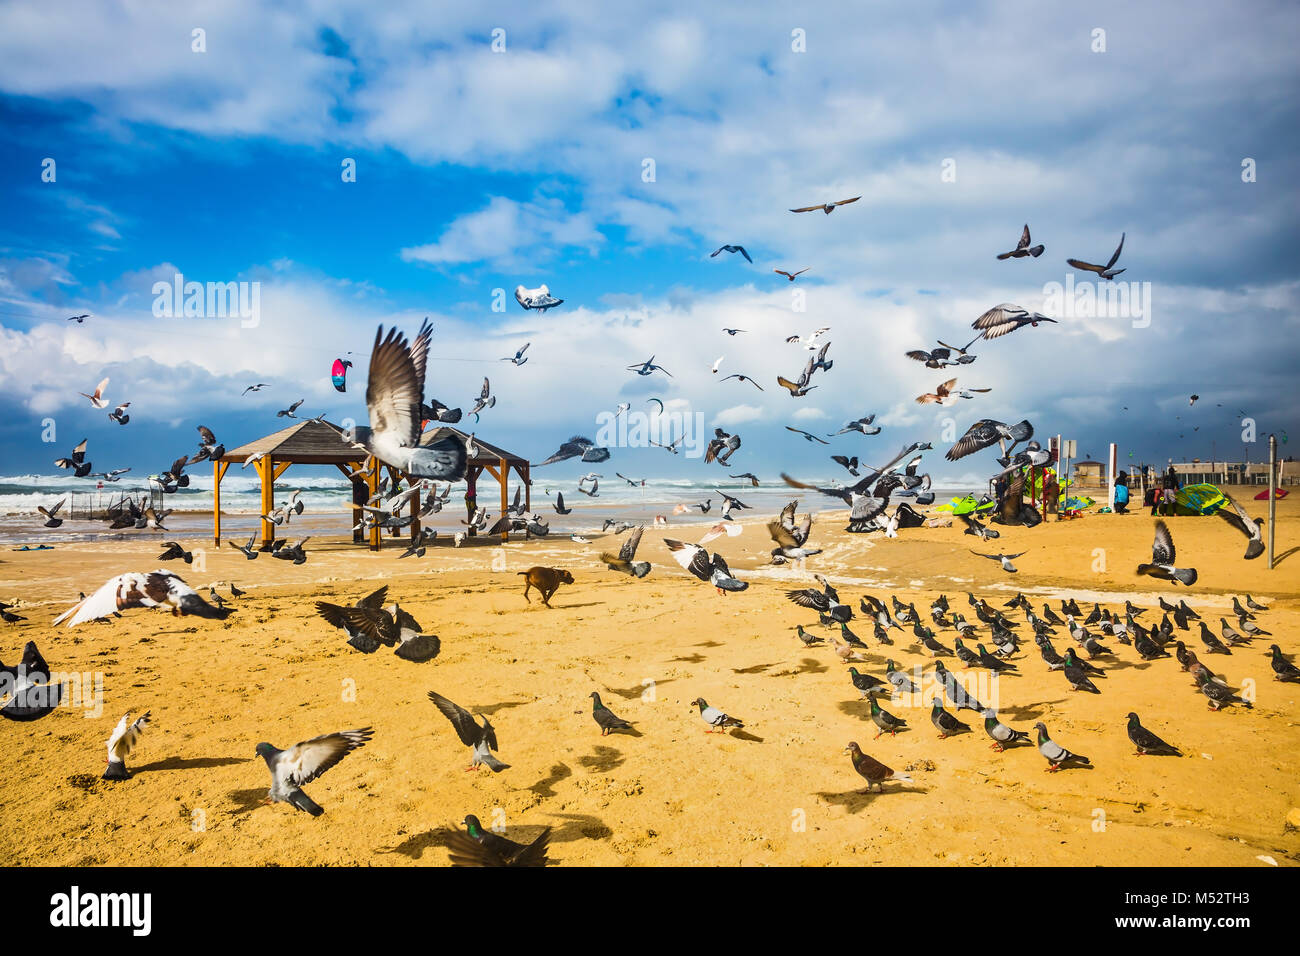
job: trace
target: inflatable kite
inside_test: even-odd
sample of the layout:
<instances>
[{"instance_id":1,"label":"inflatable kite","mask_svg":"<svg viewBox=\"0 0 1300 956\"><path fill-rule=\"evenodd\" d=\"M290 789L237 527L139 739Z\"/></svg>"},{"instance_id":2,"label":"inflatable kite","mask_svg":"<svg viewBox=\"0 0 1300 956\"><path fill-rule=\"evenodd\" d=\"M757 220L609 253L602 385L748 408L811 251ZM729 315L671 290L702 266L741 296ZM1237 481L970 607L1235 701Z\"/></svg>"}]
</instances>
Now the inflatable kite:
<instances>
[{"instance_id":1,"label":"inflatable kite","mask_svg":"<svg viewBox=\"0 0 1300 956\"><path fill-rule=\"evenodd\" d=\"M341 393L346 391L346 370L354 365L351 361L340 359L336 359L333 364L331 374L332 383L337 391Z\"/></svg>"}]
</instances>

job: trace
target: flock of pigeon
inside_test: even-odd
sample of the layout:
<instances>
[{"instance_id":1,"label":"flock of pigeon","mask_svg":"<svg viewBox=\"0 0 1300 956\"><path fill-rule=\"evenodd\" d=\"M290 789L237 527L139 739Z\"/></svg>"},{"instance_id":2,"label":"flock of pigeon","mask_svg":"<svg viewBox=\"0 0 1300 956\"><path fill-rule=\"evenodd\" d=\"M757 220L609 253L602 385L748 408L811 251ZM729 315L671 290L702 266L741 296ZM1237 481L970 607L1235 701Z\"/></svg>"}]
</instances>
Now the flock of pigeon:
<instances>
[{"instance_id":1,"label":"flock of pigeon","mask_svg":"<svg viewBox=\"0 0 1300 956\"><path fill-rule=\"evenodd\" d=\"M972 622L940 595L930 604L928 625L915 605L863 595L858 606L877 650L853 632L854 610L825 576L816 575L819 587L791 589L786 597L831 630L824 638L799 625L795 632L804 646L828 645L848 667L847 679L868 703L877 738L909 730L907 721L882 707L882 698L920 695L919 683L934 682L930 719L940 739L968 732L961 711L978 714L995 751L1033 742L1052 770L1090 765L1090 759L1055 742L1042 721L1029 733L1006 724L945 666L944 657L997 677L1013 675L1025 664L1030 636L1046 669L1059 672L1070 691L1097 693L1109 662L1131 655L1144 661L1177 660L1212 709L1251 704L1223 676L1212 672L1178 636L1196 620L1205 654L1230 654L1269 634L1255 622L1262 605L1234 600L1236 627L1223 620L1217 637L1188 604L1160 602L1163 619L1147 628L1137 620L1150 610L1127 603L1121 612L1096 606L1086 617L1073 600L1039 611L1021 594L1000 608L968 593ZM426 320L412 341L396 329L377 330L365 393L370 422L353 437L369 475L384 464L404 474L409 486L387 485L363 508L362 526L402 527L413 519L397 512L416 490L429 490L423 513L439 510L451 492L436 493L437 483L462 479L475 442L452 433L431 442L426 424L460 421L462 411L425 398L425 382L432 327ZM933 504L930 476L919 469L929 441L912 441L878 467L866 465L859 454L831 456L856 481L822 486L781 475L786 484L844 502L850 533L881 532L889 538L926 520L911 504ZM347 606L317 601L317 613L361 654L387 647L403 660L424 664L440 655L441 642L396 603L385 606L387 586ZM69 627L110 619L133 607L158 607L217 620L232 612L213 590L211 604L173 572L119 574L55 619ZM998 445L997 476L1012 477L992 521L1031 528L1042 520L1033 505L1022 502L1026 470L1051 462L1027 420L1012 424L984 418L972 424L945 454L954 461ZM373 738L368 727L319 736L281 751L267 742L255 746L272 776L268 798L318 816L324 812L302 788ZM724 596L749 588L707 544L718 537L742 533L733 516L749 506L719 488L721 519L696 542L663 538L677 565ZM545 865L549 828L526 847L488 831L471 814L449 839L453 862L480 865ZM938 370L975 363L974 345L1055 319L1003 303L973 320L976 336L961 349L947 344L909 351L906 357ZM35 643L28 643L18 666L2 668L12 691L0 714L12 720L38 720L58 706L59 692ZM497 731L487 720L433 691L427 696L471 753L470 768L509 769L498 757ZM812 516L797 517L798 500L768 524L772 565L806 561L821 552L811 545ZM811 353L794 380L778 375L777 384L799 400L815 389L814 376L831 373L829 327L785 339ZM106 780L128 779L126 762L150 726L149 712L133 721L125 714L109 738ZM641 580L653 571L650 563L636 558L645 526L610 520L616 534L631 532L618 550L604 550L599 558L610 570ZM1178 567L1170 529L1158 522L1151 560L1136 571L1184 586L1196 583L1196 569ZM210 429L199 425L200 447L151 479L165 495L189 484L185 466L226 454ZM164 529L165 512L126 498L111 509L110 526ZM890 780L911 782L851 742L845 749L870 792ZM610 450L576 435L535 468L575 458L592 464L610 460ZM1130 712L1126 731L1138 754L1180 754ZM546 522L520 505L517 500L492 528L546 535ZM703 463L726 468L743 445L740 436L717 427ZM868 413L825 436L786 426L814 446L841 435L873 436L883 431ZM729 732L745 723L699 697L693 703L709 732ZM951 378L916 400L927 405L971 400L989 388L959 389ZM543 286L514 292L521 307L543 313L564 303ZM633 729L591 693L592 716L602 735ZM1259 527L1233 502L1228 519L1250 539L1246 558L1258 556ZM80 477L93 476L84 439L59 465ZM304 511L297 492L263 518L280 526ZM1269 653L1276 679L1296 681L1300 674L1275 644ZM1124 240L1104 267L1072 259L1070 265L1113 280ZM469 414L476 420L497 402L486 377ZM1040 257L1026 226L1017 247L998 260ZM307 560L303 540L276 548L272 556L300 564ZM637 376L671 373L652 356L626 367ZM964 532L988 542L1000 533L967 514ZM895 663L905 651L933 658L932 673ZM1013 574L1023 552L980 554ZM178 542L165 542L159 560L193 561ZM595 498L602 475L593 472L580 478L577 491ZM95 408L108 408L107 378L87 397ZM743 245L724 244L711 255L738 254L753 262ZM855 198L790 210L832 212ZM433 537L420 536L402 556L421 555ZM527 362L527 343L503 360L519 366ZM108 415L118 425L128 424L127 401ZM734 373L721 380L763 386L750 375ZM255 560L254 539L230 545ZM59 524L57 505L42 511L50 528ZM469 519L473 530L487 530L488 513ZM276 416L295 418L301 399ZM569 514L561 493L553 506L557 514ZM4 621L24 620L2 603ZM659 446L676 455L681 439ZM110 482L128 469L96 475ZM803 273L773 270L792 282ZM759 483L748 471L730 478ZM692 507L708 513L713 499ZM1067 642L1063 656L1053 642ZM747 331L726 327L730 337Z\"/></svg>"}]
</instances>

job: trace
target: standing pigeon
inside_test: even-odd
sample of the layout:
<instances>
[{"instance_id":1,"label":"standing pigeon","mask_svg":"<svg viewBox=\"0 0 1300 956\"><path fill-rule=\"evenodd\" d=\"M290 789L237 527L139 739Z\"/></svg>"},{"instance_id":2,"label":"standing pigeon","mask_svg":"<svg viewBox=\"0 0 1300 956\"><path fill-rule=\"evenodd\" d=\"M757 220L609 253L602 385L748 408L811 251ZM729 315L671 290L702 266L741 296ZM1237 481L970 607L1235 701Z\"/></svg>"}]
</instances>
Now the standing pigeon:
<instances>
[{"instance_id":1,"label":"standing pigeon","mask_svg":"<svg viewBox=\"0 0 1300 956\"><path fill-rule=\"evenodd\" d=\"M1029 734L1014 729L1000 722L995 711L988 707L983 713L985 731L993 741L991 749L1001 752L1008 746L1023 742L1030 742Z\"/></svg>"},{"instance_id":2,"label":"standing pigeon","mask_svg":"<svg viewBox=\"0 0 1300 956\"><path fill-rule=\"evenodd\" d=\"M593 691L590 695L593 702L593 717L596 723L601 727L602 736L606 736L611 730L632 729L632 724L618 717L603 704L599 694Z\"/></svg>"},{"instance_id":3,"label":"standing pigeon","mask_svg":"<svg viewBox=\"0 0 1300 956\"><path fill-rule=\"evenodd\" d=\"M1280 648L1276 643L1270 646L1271 653L1270 658L1271 667L1274 672L1276 681L1300 681L1300 668L1290 662L1284 657Z\"/></svg>"},{"instance_id":4,"label":"standing pigeon","mask_svg":"<svg viewBox=\"0 0 1300 956\"><path fill-rule=\"evenodd\" d=\"M891 714L881 708L876 697L873 694L870 698L871 718L879 729L877 733L876 738L887 732L892 736L896 735L898 731L906 726L906 721Z\"/></svg>"},{"instance_id":5,"label":"standing pigeon","mask_svg":"<svg viewBox=\"0 0 1300 956\"><path fill-rule=\"evenodd\" d=\"M1174 566L1176 551L1168 528L1163 520L1157 520L1155 528L1155 533L1152 549L1152 564L1140 564L1137 568L1137 574L1144 574L1189 586L1197 581L1197 572L1195 568L1179 568Z\"/></svg>"},{"instance_id":6,"label":"standing pigeon","mask_svg":"<svg viewBox=\"0 0 1300 956\"><path fill-rule=\"evenodd\" d=\"M485 715L481 715L481 726L468 711L446 698L430 690L428 697L451 723L462 743L471 748L472 760L467 772L483 764L498 773L510 766L501 762L492 751L499 749L494 729Z\"/></svg>"},{"instance_id":7,"label":"standing pigeon","mask_svg":"<svg viewBox=\"0 0 1300 956\"><path fill-rule=\"evenodd\" d=\"M912 783L912 777L897 773L878 761L862 752L857 742L850 742L844 750L851 755L853 767L868 783L865 793L870 793L872 789L883 790L883 782L890 780Z\"/></svg>"},{"instance_id":8,"label":"standing pigeon","mask_svg":"<svg viewBox=\"0 0 1300 956\"><path fill-rule=\"evenodd\" d=\"M943 739L953 734L967 732L971 729L965 724L944 709L942 702L939 697L934 697L932 701L931 722L939 732L939 738Z\"/></svg>"},{"instance_id":9,"label":"standing pigeon","mask_svg":"<svg viewBox=\"0 0 1300 956\"><path fill-rule=\"evenodd\" d=\"M1216 711L1229 704L1238 703L1242 704L1248 709L1253 709L1253 705L1248 701L1235 694L1230 688L1213 680L1205 670L1198 670L1194 672L1198 684L1202 692L1209 701L1208 707Z\"/></svg>"},{"instance_id":10,"label":"standing pigeon","mask_svg":"<svg viewBox=\"0 0 1300 956\"><path fill-rule=\"evenodd\" d=\"M463 819L467 832L451 831L446 835L450 861L453 866L474 867L544 867L548 861L546 852L551 830L548 825L531 844L520 844L483 828L478 818L471 814Z\"/></svg>"},{"instance_id":11,"label":"standing pigeon","mask_svg":"<svg viewBox=\"0 0 1300 956\"><path fill-rule=\"evenodd\" d=\"M1048 772L1054 772L1058 770L1065 764L1071 762L1087 765L1091 763L1087 757L1073 753L1057 744L1049 737L1046 725L1041 721L1033 725L1038 732L1037 744L1039 751L1049 762Z\"/></svg>"},{"instance_id":12,"label":"standing pigeon","mask_svg":"<svg viewBox=\"0 0 1300 956\"><path fill-rule=\"evenodd\" d=\"M124 780L131 778L124 761L131 753L140 737L149 724L150 712L146 712L134 722L128 723L130 714L125 714L119 721L107 742L108 759L107 766L102 778L106 780Z\"/></svg>"},{"instance_id":13,"label":"standing pigeon","mask_svg":"<svg viewBox=\"0 0 1300 956\"><path fill-rule=\"evenodd\" d=\"M1138 715L1134 712L1129 712L1127 716L1127 731L1129 738L1136 748L1137 755L1153 754L1151 755L1182 756L1181 752L1141 725Z\"/></svg>"},{"instance_id":14,"label":"standing pigeon","mask_svg":"<svg viewBox=\"0 0 1300 956\"><path fill-rule=\"evenodd\" d=\"M712 728L705 733L712 733L716 730L724 733L730 728L744 728L744 723L738 719L732 717L715 707L709 706L703 697L697 699L692 703L698 707L701 718Z\"/></svg>"},{"instance_id":15,"label":"standing pigeon","mask_svg":"<svg viewBox=\"0 0 1300 956\"><path fill-rule=\"evenodd\" d=\"M366 744L373 737L373 730L368 727L323 735L297 744L285 750L280 750L265 741L256 745L255 752L265 760L272 777L272 785L268 793L268 802L286 802L314 816L321 816L325 810L313 801L301 788L337 764L350 752Z\"/></svg>"}]
</instances>

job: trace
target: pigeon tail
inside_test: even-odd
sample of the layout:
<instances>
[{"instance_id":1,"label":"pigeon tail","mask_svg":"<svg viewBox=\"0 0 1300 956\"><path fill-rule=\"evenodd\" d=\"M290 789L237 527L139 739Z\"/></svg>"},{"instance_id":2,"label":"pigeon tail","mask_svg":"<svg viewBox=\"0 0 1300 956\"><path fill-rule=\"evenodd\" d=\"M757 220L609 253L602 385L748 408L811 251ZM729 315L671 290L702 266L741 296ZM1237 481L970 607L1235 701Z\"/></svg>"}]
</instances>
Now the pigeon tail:
<instances>
[{"instance_id":1,"label":"pigeon tail","mask_svg":"<svg viewBox=\"0 0 1300 956\"><path fill-rule=\"evenodd\" d=\"M290 803L298 809L307 812L313 816L318 817L324 813L324 809L313 801L303 790L297 789L290 793L288 801Z\"/></svg>"},{"instance_id":2,"label":"pigeon tail","mask_svg":"<svg viewBox=\"0 0 1300 956\"><path fill-rule=\"evenodd\" d=\"M105 771L101 779L108 780L129 780L130 776L123 762L117 761L109 761Z\"/></svg>"}]
</instances>

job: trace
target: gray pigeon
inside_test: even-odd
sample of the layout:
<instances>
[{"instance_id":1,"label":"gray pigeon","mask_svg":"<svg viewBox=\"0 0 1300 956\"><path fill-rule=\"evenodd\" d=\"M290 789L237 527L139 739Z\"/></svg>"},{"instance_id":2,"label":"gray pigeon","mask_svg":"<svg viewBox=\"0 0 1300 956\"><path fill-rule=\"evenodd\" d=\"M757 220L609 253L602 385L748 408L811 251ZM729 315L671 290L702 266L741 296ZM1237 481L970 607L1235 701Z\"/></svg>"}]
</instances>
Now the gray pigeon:
<instances>
[{"instance_id":1,"label":"gray pigeon","mask_svg":"<svg viewBox=\"0 0 1300 956\"><path fill-rule=\"evenodd\" d=\"M272 785L268 793L268 802L286 802L314 816L319 816L325 812L301 788L341 761L347 754L369 742L374 732L368 727L324 735L299 743L285 750L280 750L268 743L258 743L255 753L265 759L272 778Z\"/></svg>"},{"instance_id":2,"label":"gray pigeon","mask_svg":"<svg viewBox=\"0 0 1300 956\"><path fill-rule=\"evenodd\" d=\"M1049 761L1048 772L1054 772L1060 769L1062 765L1071 762L1087 765L1091 765L1089 758L1071 752L1052 741L1048 734L1046 726L1043 722L1038 722L1034 726L1038 733L1037 745L1040 753Z\"/></svg>"},{"instance_id":3,"label":"gray pigeon","mask_svg":"<svg viewBox=\"0 0 1300 956\"><path fill-rule=\"evenodd\" d=\"M1029 735L1001 723L993 709L989 708L983 712L985 731L993 741L991 748L1000 752L1004 750L1006 746L1029 741Z\"/></svg>"},{"instance_id":4,"label":"gray pigeon","mask_svg":"<svg viewBox=\"0 0 1300 956\"><path fill-rule=\"evenodd\" d=\"M428 697L451 723L462 742L472 750L472 762L467 771L486 764L493 772L500 772L509 766L497 759L493 751L499 749L494 729L486 717L480 715L482 722L480 726L470 712L435 692L429 691Z\"/></svg>"},{"instance_id":5,"label":"gray pigeon","mask_svg":"<svg viewBox=\"0 0 1300 956\"><path fill-rule=\"evenodd\" d=\"M703 697L697 699L692 703L699 708L700 716L712 728L705 733L712 733L716 730L724 733L730 728L743 728L744 724L738 719L731 717L717 708L709 706Z\"/></svg>"}]
</instances>

